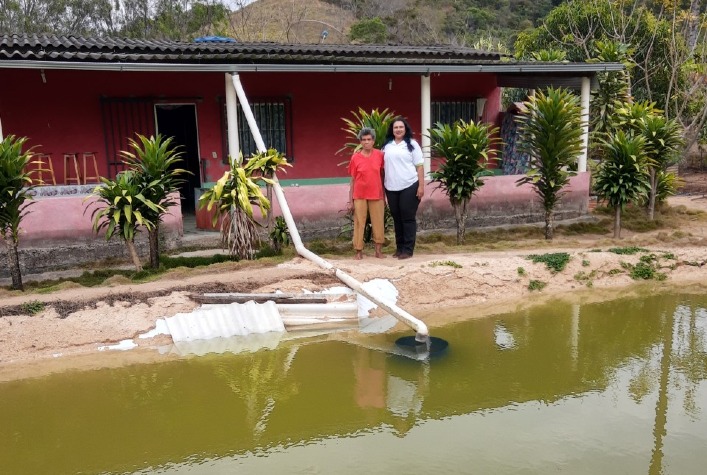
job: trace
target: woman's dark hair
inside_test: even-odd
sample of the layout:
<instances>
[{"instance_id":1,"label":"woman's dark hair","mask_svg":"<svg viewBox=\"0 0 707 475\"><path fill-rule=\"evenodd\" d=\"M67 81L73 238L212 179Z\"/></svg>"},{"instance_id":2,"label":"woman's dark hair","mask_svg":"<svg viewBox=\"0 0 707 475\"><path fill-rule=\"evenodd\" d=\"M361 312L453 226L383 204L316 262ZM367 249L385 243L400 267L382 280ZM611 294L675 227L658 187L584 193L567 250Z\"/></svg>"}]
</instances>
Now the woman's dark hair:
<instances>
[{"instance_id":1,"label":"woman's dark hair","mask_svg":"<svg viewBox=\"0 0 707 475\"><path fill-rule=\"evenodd\" d=\"M399 121L403 123L405 127L405 133L403 138L407 145L408 150L411 152L415 149L414 148L411 143L412 137L412 130L406 119L401 116L397 116L390 124L387 131L384 146L393 141L394 140L393 129L394 124Z\"/></svg>"}]
</instances>

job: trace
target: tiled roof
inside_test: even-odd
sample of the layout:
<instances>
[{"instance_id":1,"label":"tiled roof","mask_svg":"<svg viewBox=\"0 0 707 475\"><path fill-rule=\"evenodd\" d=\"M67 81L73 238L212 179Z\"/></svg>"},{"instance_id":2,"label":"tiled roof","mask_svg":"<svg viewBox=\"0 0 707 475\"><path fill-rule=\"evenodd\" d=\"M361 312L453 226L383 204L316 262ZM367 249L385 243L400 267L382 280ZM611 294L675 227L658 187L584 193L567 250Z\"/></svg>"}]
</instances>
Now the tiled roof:
<instances>
[{"instance_id":1,"label":"tiled roof","mask_svg":"<svg viewBox=\"0 0 707 475\"><path fill-rule=\"evenodd\" d=\"M185 42L107 38L16 34L10 35L0 35L0 60L27 61L50 61L92 63L151 63L206 64L241 63L256 64L333 64L350 65L354 64L399 65L479 64L500 61L502 55L468 48L448 46L366 45L249 43L231 42Z\"/></svg>"}]
</instances>

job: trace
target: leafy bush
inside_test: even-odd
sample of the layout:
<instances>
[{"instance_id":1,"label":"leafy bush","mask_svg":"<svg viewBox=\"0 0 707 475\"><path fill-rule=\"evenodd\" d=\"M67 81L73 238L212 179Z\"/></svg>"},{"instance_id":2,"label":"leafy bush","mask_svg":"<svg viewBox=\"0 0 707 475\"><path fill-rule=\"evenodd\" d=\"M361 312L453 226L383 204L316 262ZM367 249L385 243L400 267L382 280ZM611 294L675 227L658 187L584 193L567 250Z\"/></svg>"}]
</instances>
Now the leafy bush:
<instances>
[{"instance_id":1,"label":"leafy bush","mask_svg":"<svg viewBox=\"0 0 707 475\"><path fill-rule=\"evenodd\" d=\"M527 259L532 261L534 263L545 263L548 269L556 273L560 272L564 270L570 259L569 253L561 252L559 253L550 253L539 255L534 254L527 256Z\"/></svg>"},{"instance_id":2,"label":"leafy bush","mask_svg":"<svg viewBox=\"0 0 707 475\"><path fill-rule=\"evenodd\" d=\"M547 283L539 280L530 280L529 284L528 285L528 290L533 291L537 290L538 291L539 291L546 287Z\"/></svg>"}]
</instances>

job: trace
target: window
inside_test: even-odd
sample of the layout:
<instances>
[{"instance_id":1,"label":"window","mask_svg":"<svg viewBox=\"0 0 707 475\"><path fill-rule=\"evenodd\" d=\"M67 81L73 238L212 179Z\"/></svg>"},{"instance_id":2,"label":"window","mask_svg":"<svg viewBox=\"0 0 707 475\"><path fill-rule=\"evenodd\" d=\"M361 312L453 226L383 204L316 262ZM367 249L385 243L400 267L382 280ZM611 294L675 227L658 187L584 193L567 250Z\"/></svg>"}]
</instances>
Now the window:
<instances>
[{"instance_id":1,"label":"window","mask_svg":"<svg viewBox=\"0 0 707 475\"><path fill-rule=\"evenodd\" d=\"M290 100L286 98L276 98L272 99L255 99L250 104L251 109L266 147L275 149L287 156L289 163L293 162L293 150L291 136L291 107ZM257 146L240 103L237 108L239 132L239 143L241 151L246 158L257 152ZM228 141L226 114L226 105L224 100L223 114L224 128L224 156L227 156L228 146Z\"/></svg>"},{"instance_id":2,"label":"window","mask_svg":"<svg viewBox=\"0 0 707 475\"><path fill-rule=\"evenodd\" d=\"M431 103L431 123L433 127L439 122L443 124L447 124L451 125L458 120L462 119L467 122L479 119L476 115L476 100L469 101L443 101Z\"/></svg>"}]
</instances>

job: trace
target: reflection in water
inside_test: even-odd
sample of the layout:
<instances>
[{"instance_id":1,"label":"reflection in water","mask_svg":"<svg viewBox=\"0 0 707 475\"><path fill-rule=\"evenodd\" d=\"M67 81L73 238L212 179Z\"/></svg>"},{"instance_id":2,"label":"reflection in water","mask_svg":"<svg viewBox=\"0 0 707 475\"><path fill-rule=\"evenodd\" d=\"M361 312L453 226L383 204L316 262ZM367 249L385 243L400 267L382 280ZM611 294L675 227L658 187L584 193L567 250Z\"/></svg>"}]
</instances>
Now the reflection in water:
<instances>
[{"instance_id":1,"label":"reflection in water","mask_svg":"<svg viewBox=\"0 0 707 475\"><path fill-rule=\"evenodd\" d=\"M707 402L707 297L656 295L640 299L626 299L582 306L559 301L523 312L455 323L435 330L435 335L449 341L450 347L443 356L420 362L394 354L397 335L366 335L371 348L389 348L388 353L338 341L292 341L264 351L247 354L210 355L157 364L47 376L40 379L0 383L0 472L16 474L131 473L334 472L338 473L440 472L487 473L620 473L681 474L700 473L707 462L707 420L702 411Z\"/></svg>"}]
</instances>

